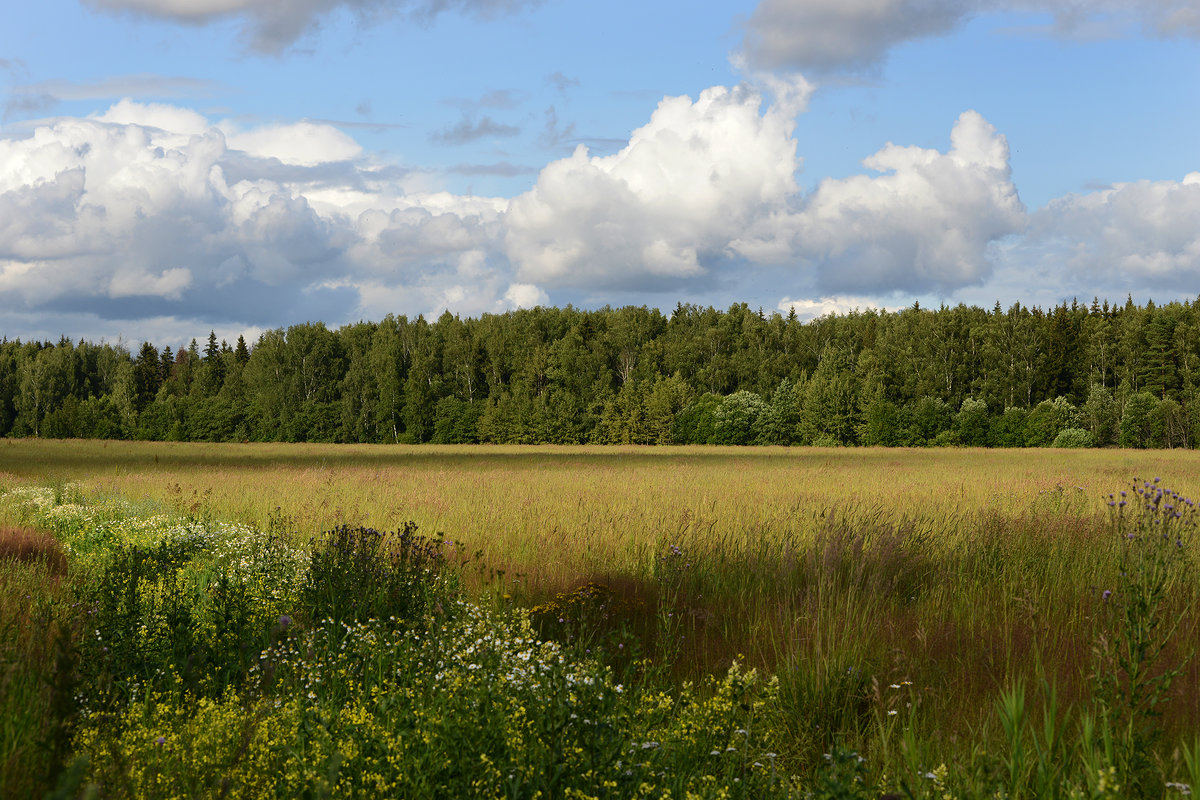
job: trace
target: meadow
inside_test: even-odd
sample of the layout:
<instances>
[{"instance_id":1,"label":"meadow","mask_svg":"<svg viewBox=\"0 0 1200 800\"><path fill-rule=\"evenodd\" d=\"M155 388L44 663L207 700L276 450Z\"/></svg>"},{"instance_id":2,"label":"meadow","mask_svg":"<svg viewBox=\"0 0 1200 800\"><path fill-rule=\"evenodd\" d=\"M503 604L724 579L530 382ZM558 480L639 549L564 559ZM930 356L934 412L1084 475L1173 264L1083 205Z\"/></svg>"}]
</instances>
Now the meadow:
<instances>
[{"instance_id":1,"label":"meadow","mask_svg":"<svg viewBox=\"0 0 1200 800\"><path fill-rule=\"evenodd\" d=\"M8 706L4 757L12 764L14 730L36 731L49 786L76 793L259 796L307 786L346 796L663 796L880 796L1175 796L1200 776L1200 672L1191 653L1198 629L1193 507L1175 496L1197 497L1200 459L1194 451L633 447L473 447L7 441L0 442L0 490L3 495L6 682L19 681L21 660L56 662L61 682L93 687L80 714L54 686L28 689L46 708L22 729ZM611 687L586 697L565 689L562 713L609 719L603 737L585 725L534 719L529 686L497 675L533 658L564 684ZM456 641L494 641L493 666L464 669L457 697L487 708L491 739L449 721L469 715L436 689ZM73 607L107 618L110 632L145 628L141 638L96 656L71 624ZM148 759L171 763L149 778L121 778L111 765ZM342 710L303 741L271 742L314 725L308 703ZM356 649L379 673L369 680L330 654ZM486 761L450 768L442 762L468 742ZM163 760L170 730L187 739L188 759ZM255 785L252 763L295 784ZM386 620L401 597L425 598L394 623ZM438 781L423 786L395 780L416 770ZM379 600L367 610L344 606L356 593ZM437 660L412 642L440 640ZM187 649L208 654L200 667L188 660ZM30 634L31 613L51 621ZM399 534L375 540L362 528Z\"/></svg>"}]
</instances>

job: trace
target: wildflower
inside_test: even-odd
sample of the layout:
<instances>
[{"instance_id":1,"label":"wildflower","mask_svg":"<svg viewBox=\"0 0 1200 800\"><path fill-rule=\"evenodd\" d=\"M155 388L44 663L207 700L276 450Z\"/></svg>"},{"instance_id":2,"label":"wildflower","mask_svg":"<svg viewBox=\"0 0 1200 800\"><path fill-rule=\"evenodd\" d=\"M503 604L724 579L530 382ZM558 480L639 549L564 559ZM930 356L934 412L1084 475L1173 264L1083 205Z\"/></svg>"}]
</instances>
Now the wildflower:
<instances>
[{"instance_id":1,"label":"wildflower","mask_svg":"<svg viewBox=\"0 0 1200 800\"><path fill-rule=\"evenodd\" d=\"M1106 588L1102 594L1102 601L1108 601L1112 594L1112 590Z\"/></svg>"},{"instance_id":2,"label":"wildflower","mask_svg":"<svg viewBox=\"0 0 1200 800\"><path fill-rule=\"evenodd\" d=\"M165 737L160 735L155 739L155 743L160 746L165 745L166 741Z\"/></svg>"}]
</instances>

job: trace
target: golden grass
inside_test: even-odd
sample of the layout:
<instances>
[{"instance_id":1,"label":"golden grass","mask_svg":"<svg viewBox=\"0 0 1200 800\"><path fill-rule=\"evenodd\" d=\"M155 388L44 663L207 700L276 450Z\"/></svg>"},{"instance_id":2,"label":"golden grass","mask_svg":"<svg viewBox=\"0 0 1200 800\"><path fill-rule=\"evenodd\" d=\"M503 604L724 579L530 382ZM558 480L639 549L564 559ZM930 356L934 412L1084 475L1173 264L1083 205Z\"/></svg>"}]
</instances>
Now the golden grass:
<instances>
[{"instance_id":1,"label":"golden grass","mask_svg":"<svg viewBox=\"0 0 1200 800\"><path fill-rule=\"evenodd\" d=\"M278 444L223 444L9 440L0 444L0 482L78 481L86 491L115 492L181 509L263 526L274 512L288 518L302 536L345 523L393 529L412 519L427 533L439 532L481 551L489 562L542 573L641 569L659 544L698 538L743 540L802 532L830 507L884 510L890 517L949 522L987 510L1003 516L1022 513L1061 486L1087 512L1102 512L1102 495L1127 487L1132 478L1161 476L1170 487L1194 497L1200 489L1200 453L1192 451L638 447L400 446Z\"/></svg>"},{"instance_id":2,"label":"golden grass","mask_svg":"<svg viewBox=\"0 0 1200 800\"><path fill-rule=\"evenodd\" d=\"M688 613L682 663L714 669L737 653L780 674L786 692L793 692L797 720L813 719L821 707L855 709L870 685L839 688L829 677L866 668L885 685L908 678L921 688L928 730L963 736L990 718L996 694L1013 679L1035 679L1032 653L1040 653L1070 702L1086 700L1091 647L1103 624L1098 592L1117 552L1107 521L1106 495L1153 477L1189 497L1200 496L1200 451L488 446L414 446L101 442L10 440L0 442L0 484L77 482L86 493L114 493L183 511L264 526L281 517L301 539L344 523L392 530L414 520L422 532L461 541L491 569L507 571L502 591L534 603L592 580L627 589L631 598L651 585L657 557L677 543L703 564L677 605ZM1175 602L1187 617L1180 641L1200 630L1199 588L1186 586ZM1180 701L1167 714L1170 731L1193 731L1200 722L1200 707ZM1178 683L1180 698L1200 692L1200 666L1192 665ZM893 578L912 583L912 595L889 592ZM797 743L817 734L796 730ZM827 724L852 724L836 714Z\"/></svg>"}]
</instances>

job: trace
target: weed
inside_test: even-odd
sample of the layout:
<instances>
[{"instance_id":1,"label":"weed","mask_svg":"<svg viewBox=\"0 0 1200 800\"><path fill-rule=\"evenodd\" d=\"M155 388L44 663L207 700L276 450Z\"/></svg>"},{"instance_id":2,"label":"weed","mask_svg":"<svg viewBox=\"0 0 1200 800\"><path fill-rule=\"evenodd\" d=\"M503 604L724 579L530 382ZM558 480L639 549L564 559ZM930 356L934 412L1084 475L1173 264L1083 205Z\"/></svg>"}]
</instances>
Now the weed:
<instances>
[{"instance_id":1,"label":"weed","mask_svg":"<svg viewBox=\"0 0 1200 800\"><path fill-rule=\"evenodd\" d=\"M453 592L445 569L444 542L417 534L417 525L411 522L395 533L382 533L372 528L342 526L326 533L314 545L308 575L301 592L301 599L310 620L317 623L327 620L335 624L373 619L390 620L401 626L420 628L426 613L445 595Z\"/></svg>"}]
</instances>

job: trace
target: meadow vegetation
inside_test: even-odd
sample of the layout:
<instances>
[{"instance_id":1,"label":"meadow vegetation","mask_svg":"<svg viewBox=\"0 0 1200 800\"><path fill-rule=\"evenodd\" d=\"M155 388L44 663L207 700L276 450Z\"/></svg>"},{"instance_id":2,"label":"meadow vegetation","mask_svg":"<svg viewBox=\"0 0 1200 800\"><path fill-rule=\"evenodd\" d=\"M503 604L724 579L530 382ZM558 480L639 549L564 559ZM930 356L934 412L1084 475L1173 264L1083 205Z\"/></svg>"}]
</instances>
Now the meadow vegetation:
<instances>
[{"instance_id":1,"label":"meadow vegetation","mask_svg":"<svg viewBox=\"0 0 1200 800\"><path fill-rule=\"evenodd\" d=\"M0 783L11 796L257 796L544 797L879 797L1162 797L1187 793L1200 777L1200 669L1192 655L1198 631L1195 523L1197 456L1190 451L625 448L435 448L10 441L0 442L0 681Z\"/></svg>"}]
</instances>

